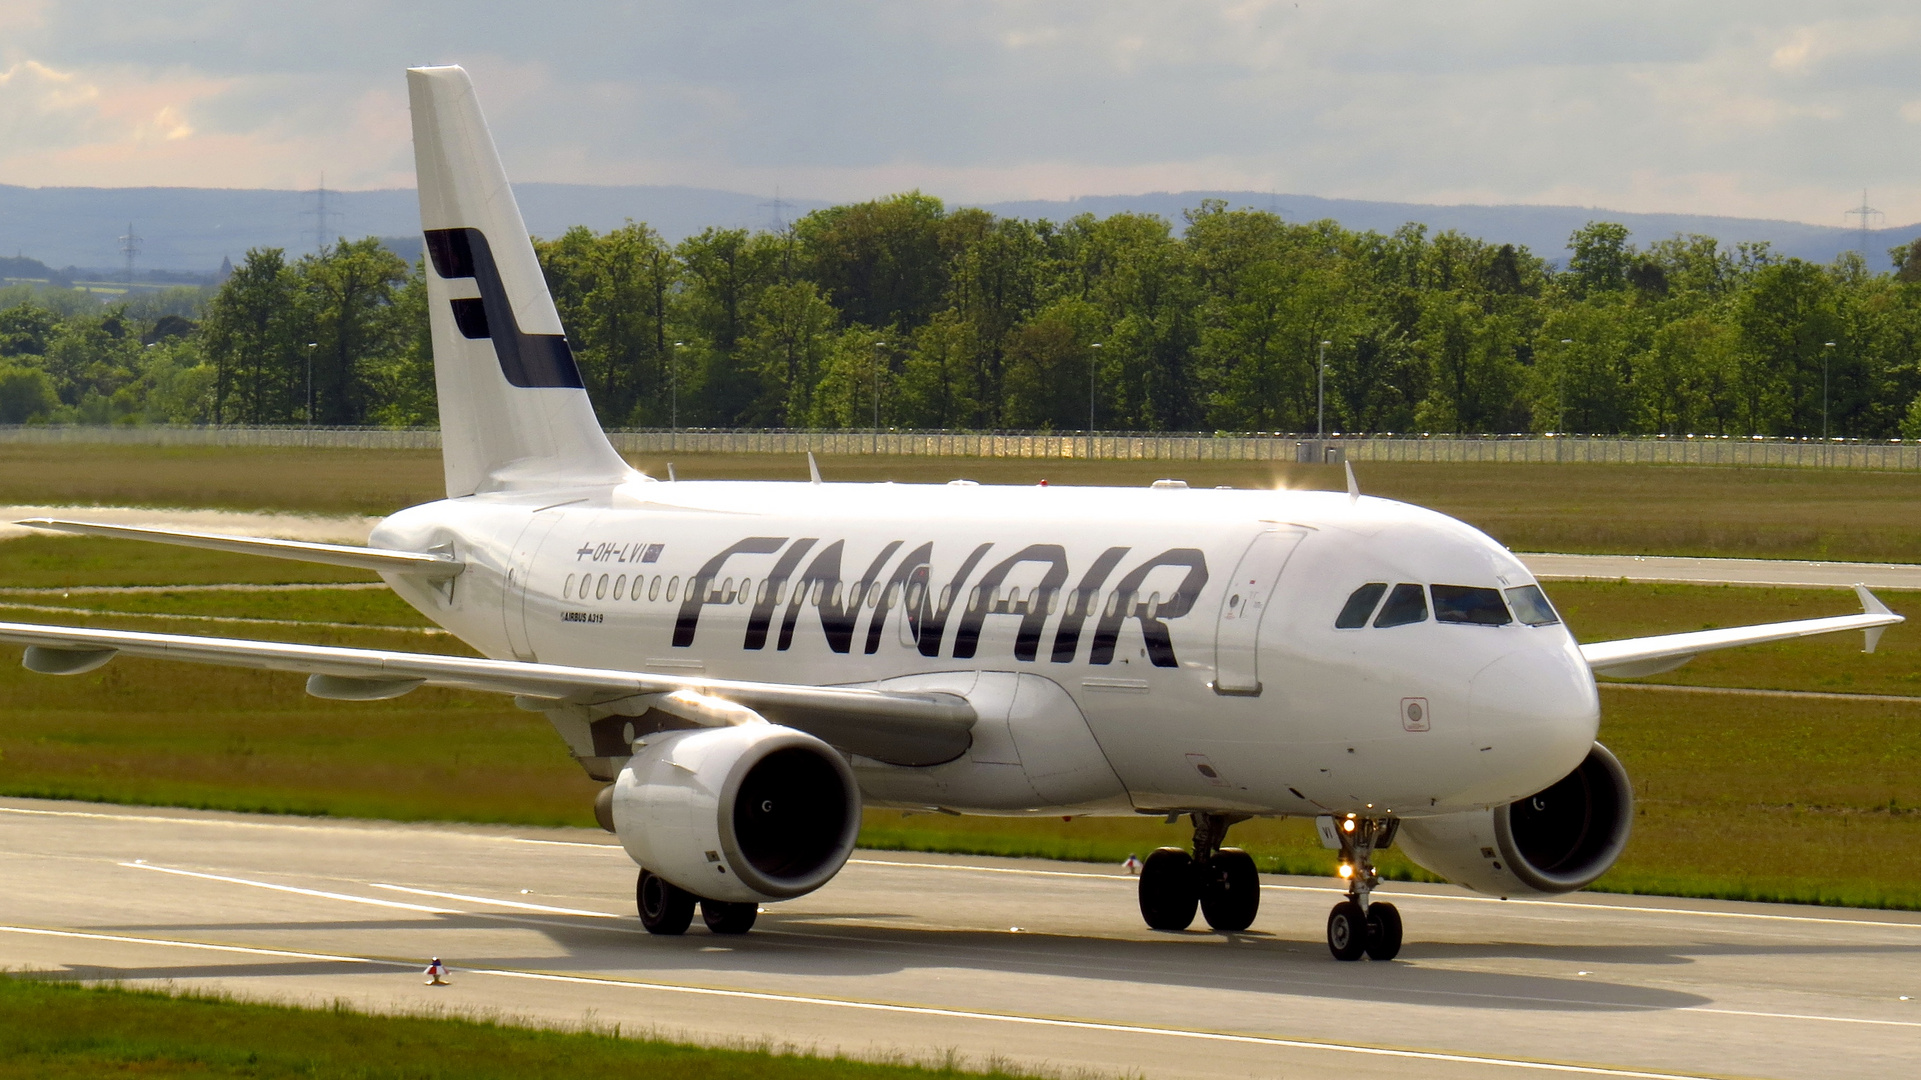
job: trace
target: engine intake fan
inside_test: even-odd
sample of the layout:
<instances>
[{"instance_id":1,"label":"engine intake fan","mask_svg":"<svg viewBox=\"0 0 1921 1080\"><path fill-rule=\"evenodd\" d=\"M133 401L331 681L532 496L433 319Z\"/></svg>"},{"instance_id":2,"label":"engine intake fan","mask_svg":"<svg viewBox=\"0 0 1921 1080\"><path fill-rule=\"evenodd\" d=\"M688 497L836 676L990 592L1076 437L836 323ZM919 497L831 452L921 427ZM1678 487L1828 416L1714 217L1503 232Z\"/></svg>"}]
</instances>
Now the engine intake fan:
<instances>
[{"instance_id":1,"label":"engine intake fan","mask_svg":"<svg viewBox=\"0 0 1921 1080\"><path fill-rule=\"evenodd\" d=\"M633 755L611 789L611 811L616 834L634 862L701 898L742 902L786 899L817 890L840 870L851 853L860 824L861 801L853 773L843 758L819 738L791 728L757 722L725 727L657 732L635 741Z\"/></svg>"},{"instance_id":2,"label":"engine intake fan","mask_svg":"<svg viewBox=\"0 0 1921 1080\"><path fill-rule=\"evenodd\" d=\"M1607 748L1597 742L1575 771L1537 794L1500 807L1442 816L1401 820L1397 843L1419 865L1478 892L1499 896L1552 895L1575 891L1592 883L1616 861L1628 841L1633 813L1632 790L1625 770Z\"/></svg>"}]
</instances>

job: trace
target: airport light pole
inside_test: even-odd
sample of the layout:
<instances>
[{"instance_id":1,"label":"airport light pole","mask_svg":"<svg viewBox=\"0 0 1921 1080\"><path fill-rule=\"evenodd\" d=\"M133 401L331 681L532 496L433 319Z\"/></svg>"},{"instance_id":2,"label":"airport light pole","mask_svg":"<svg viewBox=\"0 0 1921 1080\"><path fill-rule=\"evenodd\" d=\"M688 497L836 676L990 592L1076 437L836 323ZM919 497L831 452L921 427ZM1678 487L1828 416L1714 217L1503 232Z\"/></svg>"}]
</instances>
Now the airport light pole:
<instances>
[{"instance_id":1,"label":"airport light pole","mask_svg":"<svg viewBox=\"0 0 1921 1080\"><path fill-rule=\"evenodd\" d=\"M1571 360L1569 347L1573 344L1572 339L1561 339L1560 343L1564 346L1561 359L1560 386L1560 403L1558 427L1562 436L1567 435L1566 424L1568 385L1568 373Z\"/></svg>"},{"instance_id":2,"label":"airport light pole","mask_svg":"<svg viewBox=\"0 0 1921 1080\"><path fill-rule=\"evenodd\" d=\"M306 416L308 429L314 428L314 407L313 374L314 353L318 342L309 342L307 346L306 367Z\"/></svg>"},{"instance_id":3,"label":"airport light pole","mask_svg":"<svg viewBox=\"0 0 1921 1080\"><path fill-rule=\"evenodd\" d=\"M1323 339L1318 346L1317 379L1317 440L1324 440L1325 435L1324 412L1325 368L1325 350L1331 342ZM1326 456L1325 447L1321 447L1320 452L1324 462Z\"/></svg>"},{"instance_id":4,"label":"airport light pole","mask_svg":"<svg viewBox=\"0 0 1921 1080\"><path fill-rule=\"evenodd\" d=\"M1556 462L1562 461L1565 453L1568 375L1572 339L1559 339L1562 346L1560 369L1559 416L1557 422L1558 433L1560 437L1556 442Z\"/></svg>"},{"instance_id":5,"label":"airport light pole","mask_svg":"<svg viewBox=\"0 0 1921 1080\"><path fill-rule=\"evenodd\" d=\"M684 346L684 341L675 341L669 358L670 370L670 450L677 449L678 418L677 403L678 372L680 351Z\"/></svg>"},{"instance_id":6,"label":"airport light pole","mask_svg":"<svg viewBox=\"0 0 1921 1080\"><path fill-rule=\"evenodd\" d=\"M879 389L882 351L888 343L884 341L876 341L874 345L872 369L872 400L873 416L872 453L878 454L878 437L880 425Z\"/></svg>"},{"instance_id":7,"label":"airport light pole","mask_svg":"<svg viewBox=\"0 0 1921 1080\"><path fill-rule=\"evenodd\" d=\"M1094 445L1096 390L1099 351L1103 346L1103 342L1090 343L1089 364L1089 408L1088 431L1088 459L1092 459L1094 455Z\"/></svg>"},{"instance_id":8,"label":"airport light pole","mask_svg":"<svg viewBox=\"0 0 1921 1080\"><path fill-rule=\"evenodd\" d=\"M1824 465L1827 459L1829 441L1829 382L1830 360L1836 344L1833 340L1823 344L1822 424L1822 440Z\"/></svg>"}]
</instances>

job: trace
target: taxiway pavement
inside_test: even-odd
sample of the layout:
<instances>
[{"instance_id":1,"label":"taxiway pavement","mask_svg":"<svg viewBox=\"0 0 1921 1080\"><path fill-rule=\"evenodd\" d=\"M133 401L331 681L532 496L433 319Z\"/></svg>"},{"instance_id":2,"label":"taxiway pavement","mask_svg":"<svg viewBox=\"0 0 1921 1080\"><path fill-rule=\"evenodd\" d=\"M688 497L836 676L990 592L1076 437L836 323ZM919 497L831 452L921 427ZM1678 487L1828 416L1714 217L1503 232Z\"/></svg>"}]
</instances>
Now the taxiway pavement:
<instances>
[{"instance_id":1,"label":"taxiway pavement","mask_svg":"<svg viewBox=\"0 0 1921 1080\"><path fill-rule=\"evenodd\" d=\"M1872 589L1921 590L1921 565L1816 561L1538 553L1516 553L1536 578L1544 580L1624 580L1642 582L1812 587L1850 587L1858 582Z\"/></svg>"},{"instance_id":2,"label":"taxiway pavement","mask_svg":"<svg viewBox=\"0 0 1921 1080\"><path fill-rule=\"evenodd\" d=\"M633 865L602 833L339 822L0 799L0 965L305 1003L345 1000L370 1010L473 1009L560 1025L591 1023L702 1041L752 1039L862 1055L963 1058L1157 1077L1731 1076L1849 1079L1910 1076L1921 1057L1921 915L1595 895L1545 902L1495 901L1445 887L1389 885L1409 928L1401 960L1339 964L1326 955L1321 925L1336 895L1329 880L1265 878L1261 915L1250 933L1151 933L1138 922L1134 880L1111 868L1067 863L863 852L824 890L768 909L751 935L650 938L632 916ZM452 967L451 987L428 988L419 972L432 955Z\"/></svg>"}]
</instances>

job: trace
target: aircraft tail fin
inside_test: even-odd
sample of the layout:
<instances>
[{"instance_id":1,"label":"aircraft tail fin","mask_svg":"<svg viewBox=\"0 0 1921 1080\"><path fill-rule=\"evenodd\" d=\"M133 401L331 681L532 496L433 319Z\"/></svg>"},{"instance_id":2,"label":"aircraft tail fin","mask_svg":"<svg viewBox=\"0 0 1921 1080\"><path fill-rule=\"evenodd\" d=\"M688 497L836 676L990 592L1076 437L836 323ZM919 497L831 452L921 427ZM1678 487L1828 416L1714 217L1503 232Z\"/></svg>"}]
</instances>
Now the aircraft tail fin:
<instances>
[{"instance_id":1,"label":"aircraft tail fin","mask_svg":"<svg viewBox=\"0 0 1921 1080\"><path fill-rule=\"evenodd\" d=\"M447 490L449 498L490 490L612 484L636 475L611 447L595 416L467 72L458 66L409 69L408 74L421 217L429 263L426 271Z\"/></svg>"}]
</instances>

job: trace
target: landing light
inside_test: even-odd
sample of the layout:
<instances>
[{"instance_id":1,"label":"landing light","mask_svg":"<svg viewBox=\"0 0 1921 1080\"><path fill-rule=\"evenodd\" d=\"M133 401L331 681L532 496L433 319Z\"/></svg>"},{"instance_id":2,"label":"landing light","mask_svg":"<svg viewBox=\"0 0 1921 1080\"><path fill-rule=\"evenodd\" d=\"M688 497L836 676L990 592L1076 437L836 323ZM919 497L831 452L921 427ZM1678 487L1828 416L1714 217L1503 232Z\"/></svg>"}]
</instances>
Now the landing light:
<instances>
[{"instance_id":1,"label":"landing light","mask_svg":"<svg viewBox=\"0 0 1921 1080\"><path fill-rule=\"evenodd\" d=\"M1343 831L1351 833L1355 830L1355 822L1353 818L1349 818L1343 821Z\"/></svg>"},{"instance_id":2,"label":"landing light","mask_svg":"<svg viewBox=\"0 0 1921 1080\"><path fill-rule=\"evenodd\" d=\"M1338 869L1338 873L1341 878L1346 879L1351 878L1354 872L1353 867L1346 863L1341 863Z\"/></svg>"}]
</instances>

